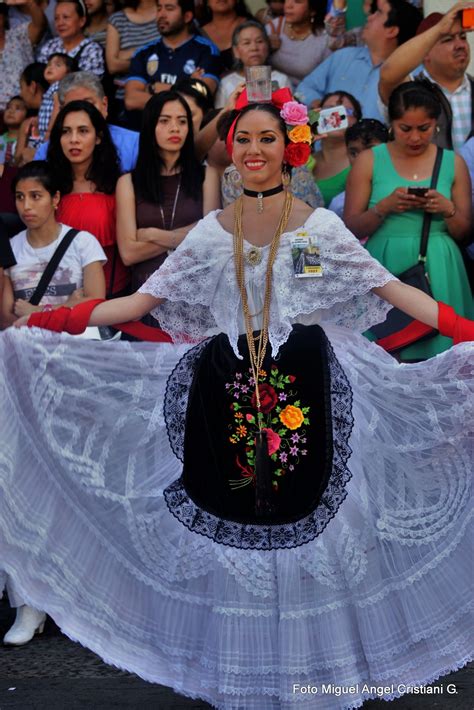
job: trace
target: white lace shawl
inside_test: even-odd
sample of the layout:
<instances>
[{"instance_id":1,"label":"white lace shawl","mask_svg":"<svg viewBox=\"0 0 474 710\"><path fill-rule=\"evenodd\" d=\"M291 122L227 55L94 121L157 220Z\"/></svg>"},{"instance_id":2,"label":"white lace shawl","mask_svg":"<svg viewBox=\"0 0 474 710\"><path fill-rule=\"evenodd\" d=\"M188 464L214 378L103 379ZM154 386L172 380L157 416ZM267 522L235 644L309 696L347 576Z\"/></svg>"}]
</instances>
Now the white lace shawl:
<instances>
[{"instance_id":1,"label":"white lace shawl","mask_svg":"<svg viewBox=\"0 0 474 710\"><path fill-rule=\"evenodd\" d=\"M273 269L273 286L270 318L269 337L274 354L287 339L294 323L322 322L343 326L360 332L384 320L391 306L370 291L396 278L375 260L369 254L335 214L320 207L312 213L303 226L297 230L283 234ZM241 301L236 280L233 255L233 237L217 221L218 210L210 213L193 228L181 244L138 291L167 300L152 312L166 331L179 343L185 337L199 340L210 335L222 332L227 334L233 349L237 354L237 338L243 331ZM294 278L290 241L301 228L305 230L320 247L323 278ZM268 249L264 247L261 263L255 266L245 265L247 288L251 310L256 313L262 305ZM251 246L245 242L244 251Z\"/></svg>"}]
</instances>

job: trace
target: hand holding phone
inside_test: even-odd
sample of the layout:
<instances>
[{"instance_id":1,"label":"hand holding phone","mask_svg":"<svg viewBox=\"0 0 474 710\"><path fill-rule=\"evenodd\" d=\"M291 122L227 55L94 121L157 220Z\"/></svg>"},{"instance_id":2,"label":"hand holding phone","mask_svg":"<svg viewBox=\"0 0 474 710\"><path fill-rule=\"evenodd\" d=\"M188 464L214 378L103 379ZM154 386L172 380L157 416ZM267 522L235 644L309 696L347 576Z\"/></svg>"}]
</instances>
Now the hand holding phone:
<instances>
[{"instance_id":1,"label":"hand holding phone","mask_svg":"<svg viewBox=\"0 0 474 710\"><path fill-rule=\"evenodd\" d=\"M474 30L474 8L468 8L462 10L461 15L461 22L463 30L469 29Z\"/></svg>"},{"instance_id":2,"label":"hand holding phone","mask_svg":"<svg viewBox=\"0 0 474 710\"><path fill-rule=\"evenodd\" d=\"M417 197L423 198L427 196L427 193L429 188L427 187L415 186L409 186L407 190L408 195L413 195Z\"/></svg>"},{"instance_id":3,"label":"hand holding phone","mask_svg":"<svg viewBox=\"0 0 474 710\"><path fill-rule=\"evenodd\" d=\"M319 113L317 130L318 134L325 134L336 131L346 129L348 126L348 114L347 109L342 105L321 109Z\"/></svg>"}]
</instances>

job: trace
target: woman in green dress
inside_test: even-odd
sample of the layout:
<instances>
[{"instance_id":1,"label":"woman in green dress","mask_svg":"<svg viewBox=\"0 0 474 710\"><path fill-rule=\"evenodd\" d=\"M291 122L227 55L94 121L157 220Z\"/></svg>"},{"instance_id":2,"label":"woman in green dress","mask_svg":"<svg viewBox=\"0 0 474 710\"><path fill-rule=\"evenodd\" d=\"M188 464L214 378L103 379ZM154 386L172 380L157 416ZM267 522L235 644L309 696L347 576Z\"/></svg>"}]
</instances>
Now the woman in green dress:
<instances>
[{"instance_id":1,"label":"woman in green dress","mask_svg":"<svg viewBox=\"0 0 474 710\"><path fill-rule=\"evenodd\" d=\"M444 150L436 189L429 189L437 150L432 141L440 108L432 93L418 83L406 82L398 87L390 97L389 111L393 140L362 153L356 160L347 183L344 219L349 229L361 239L368 237L367 250L392 273L399 275L417 263L424 212L432 214L427 253L426 266L434 298L453 306L456 311L469 318L474 317L474 305L461 253L458 244L467 236L472 225L471 216L470 179L464 160L452 151ZM415 361L429 358L450 347L450 339L438 335L426 341L415 343L401 350L400 357L403 361ZM409 193L409 188L425 188L424 196Z\"/></svg>"}]
</instances>

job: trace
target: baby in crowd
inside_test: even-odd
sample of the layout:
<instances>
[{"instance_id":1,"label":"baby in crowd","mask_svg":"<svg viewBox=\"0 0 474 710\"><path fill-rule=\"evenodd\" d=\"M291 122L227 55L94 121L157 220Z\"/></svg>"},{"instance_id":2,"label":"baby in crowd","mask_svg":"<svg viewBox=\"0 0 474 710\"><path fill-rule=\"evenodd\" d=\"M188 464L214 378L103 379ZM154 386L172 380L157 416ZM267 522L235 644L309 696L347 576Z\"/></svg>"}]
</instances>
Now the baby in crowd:
<instances>
[{"instance_id":1,"label":"baby in crowd","mask_svg":"<svg viewBox=\"0 0 474 710\"><path fill-rule=\"evenodd\" d=\"M5 164L6 165L12 164L14 159L16 146L20 127L27 114L27 107L23 99L19 96L14 96L7 102L3 117L3 122L7 130L0 137L0 178L3 174Z\"/></svg>"},{"instance_id":2,"label":"baby in crowd","mask_svg":"<svg viewBox=\"0 0 474 710\"><path fill-rule=\"evenodd\" d=\"M387 143L389 135L387 127L379 121L375 119L362 119L353 125L348 127L345 133L345 140L348 157L351 166L353 165L358 155L363 151L371 148L382 143ZM342 220L345 200L345 190L332 199L329 205L329 209L336 213Z\"/></svg>"},{"instance_id":3,"label":"baby in crowd","mask_svg":"<svg viewBox=\"0 0 474 710\"><path fill-rule=\"evenodd\" d=\"M57 93L60 80L64 78L67 74L77 71L77 61L73 58L64 53L57 52L50 55L44 70L44 77L49 84L49 87L43 96L40 108L38 114L38 130L41 143L49 139L49 134L53 121L52 119L54 111L54 118L59 106L55 110L55 98Z\"/></svg>"}]
</instances>

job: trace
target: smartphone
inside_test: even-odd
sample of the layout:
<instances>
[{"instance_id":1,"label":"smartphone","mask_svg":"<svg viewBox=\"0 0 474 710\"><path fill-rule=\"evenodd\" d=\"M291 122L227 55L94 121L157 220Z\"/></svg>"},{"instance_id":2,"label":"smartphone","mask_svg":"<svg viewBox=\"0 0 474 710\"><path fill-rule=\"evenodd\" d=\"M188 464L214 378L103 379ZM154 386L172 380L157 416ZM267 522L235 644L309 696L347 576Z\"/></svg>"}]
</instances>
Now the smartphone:
<instances>
[{"instance_id":1,"label":"smartphone","mask_svg":"<svg viewBox=\"0 0 474 710\"><path fill-rule=\"evenodd\" d=\"M474 8L470 8L462 10L462 21L461 21L463 29L474 29Z\"/></svg>"},{"instance_id":2,"label":"smartphone","mask_svg":"<svg viewBox=\"0 0 474 710\"><path fill-rule=\"evenodd\" d=\"M429 188L425 187L421 187L413 186L412 187L408 187L408 191L407 189L408 194L417 196L418 197L425 197L427 193Z\"/></svg>"},{"instance_id":3,"label":"smartphone","mask_svg":"<svg viewBox=\"0 0 474 710\"><path fill-rule=\"evenodd\" d=\"M348 127L348 117L346 108L342 105L331 107L332 108L321 109L319 113L318 124L317 130L318 134L326 134L335 131L345 129Z\"/></svg>"}]
</instances>

